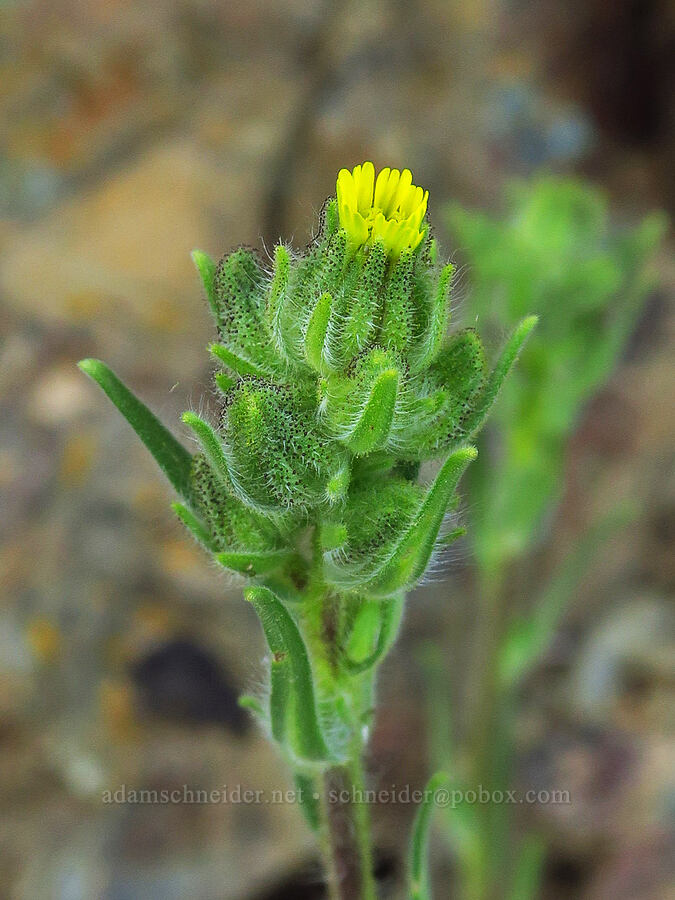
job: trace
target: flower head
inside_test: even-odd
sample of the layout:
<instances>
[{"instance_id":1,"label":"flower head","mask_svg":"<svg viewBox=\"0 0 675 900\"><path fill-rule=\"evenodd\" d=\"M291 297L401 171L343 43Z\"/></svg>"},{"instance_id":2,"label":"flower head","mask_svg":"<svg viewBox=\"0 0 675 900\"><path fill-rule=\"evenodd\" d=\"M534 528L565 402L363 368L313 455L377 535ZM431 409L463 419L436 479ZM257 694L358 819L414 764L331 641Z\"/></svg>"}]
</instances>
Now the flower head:
<instances>
[{"instance_id":1,"label":"flower head","mask_svg":"<svg viewBox=\"0 0 675 900\"><path fill-rule=\"evenodd\" d=\"M337 176L337 200L340 225L346 231L351 244L356 247L381 240L388 254L396 257L405 249L416 249L424 235L422 224L427 208L428 192L413 185L411 171L386 168L379 173L376 181L373 162L365 162L352 170L342 169Z\"/></svg>"}]
</instances>

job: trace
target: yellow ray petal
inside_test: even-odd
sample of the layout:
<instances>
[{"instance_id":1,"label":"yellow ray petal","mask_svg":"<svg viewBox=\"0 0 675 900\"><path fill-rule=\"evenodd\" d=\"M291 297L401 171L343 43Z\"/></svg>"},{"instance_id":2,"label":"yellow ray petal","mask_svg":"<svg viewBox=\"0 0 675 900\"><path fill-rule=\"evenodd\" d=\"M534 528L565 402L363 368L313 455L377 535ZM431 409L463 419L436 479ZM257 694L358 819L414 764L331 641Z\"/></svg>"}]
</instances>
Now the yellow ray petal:
<instances>
[{"instance_id":1,"label":"yellow ray petal","mask_svg":"<svg viewBox=\"0 0 675 900\"><path fill-rule=\"evenodd\" d=\"M361 168L360 176L355 181L357 188L357 198L358 210L362 215L366 216L373 205L374 176L374 166L372 162L365 162Z\"/></svg>"}]
</instances>

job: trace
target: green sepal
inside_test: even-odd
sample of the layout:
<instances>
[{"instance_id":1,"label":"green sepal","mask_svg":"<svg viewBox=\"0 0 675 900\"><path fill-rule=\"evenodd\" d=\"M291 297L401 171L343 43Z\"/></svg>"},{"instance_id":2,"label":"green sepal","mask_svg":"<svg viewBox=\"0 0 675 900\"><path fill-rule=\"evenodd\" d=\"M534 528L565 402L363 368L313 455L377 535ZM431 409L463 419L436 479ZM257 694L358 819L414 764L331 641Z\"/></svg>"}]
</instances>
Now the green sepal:
<instances>
[{"instance_id":1,"label":"green sepal","mask_svg":"<svg viewBox=\"0 0 675 900\"><path fill-rule=\"evenodd\" d=\"M293 555L291 549L278 549L280 550L246 551L230 550L216 553L216 559L224 567L246 576L251 577L266 574L279 568Z\"/></svg>"},{"instance_id":2,"label":"green sepal","mask_svg":"<svg viewBox=\"0 0 675 900\"><path fill-rule=\"evenodd\" d=\"M474 447L459 449L449 457L443 465L419 509L397 542L390 556L373 579L366 584L365 589L373 596L388 596L398 591L411 589L423 575L434 549L442 522L458 482L465 468L478 455Z\"/></svg>"},{"instance_id":3,"label":"green sepal","mask_svg":"<svg viewBox=\"0 0 675 900\"><path fill-rule=\"evenodd\" d=\"M184 504L177 502L170 504L177 516L193 535L199 543L206 547L210 552L215 552L218 548L217 543L204 523L188 508Z\"/></svg>"},{"instance_id":4,"label":"green sepal","mask_svg":"<svg viewBox=\"0 0 675 900\"><path fill-rule=\"evenodd\" d=\"M206 295L214 317L218 320L218 306L216 301L214 285L214 279L217 266L211 257L207 254L199 249L194 249L191 254L192 260L200 276L205 289Z\"/></svg>"},{"instance_id":5,"label":"green sepal","mask_svg":"<svg viewBox=\"0 0 675 900\"><path fill-rule=\"evenodd\" d=\"M95 359L83 359L78 364L79 368L99 385L131 426L150 452L178 494L189 502L191 498L190 483L191 455L155 416L120 380L102 361Z\"/></svg>"},{"instance_id":6,"label":"green sepal","mask_svg":"<svg viewBox=\"0 0 675 900\"><path fill-rule=\"evenodd\" d=\"M428 866L428 854L429 834L432 814L436 806L436 792L442 789L448 790L450 780L449 775L443 772L437 772L429 780L425 789L423 799L418 808L415 818L410 842L409 861L409 894L410 900L431 900Z\"/></svg>"},{"instance_id":7,"label":"green sepal","mask_svg":"<svg viewBox=\"0 0 675 900\"><path fill-rule=\"evenodd\" d=\"M255 607L261 621L274 663L278 664L283 675L279 677L276 692L280 697L279 708L271 708L272 728L283 736L283 741L290 744L291 748L298 758L310 761L328 760L330 756L318 720L311 667L305 645L297 625L280 600L268 588L257 586L245 590L245 599ZM282 704L284 690L288 690L288 696ZM274 680L272 686L274 695L275 686Z\"/></svg>"},{"instance_id":8,"label":"green sepal","mask_svg":"<svg viewBox=\"0 0 675 900\"><path fill-rule=\"evenodd\" d=\"M325 203L321 213L322 223L322 237L326 239L339 229L339 218L337 202L335 198L329 198Z\"/></svg>"},{"instance_id":9,"label":"green sepal","mask_svg":"<svg viewBox=\"0 0 675 900\"><path fill-rule=\"evenodd\" d=\"M216 545L215 551L253 553L276 551L282 548L284 539L278 529L278 523L258 514L246 506L225 487L209 462L202 454L197 454L193 459L191 482L194 499L193 508L195 513L208 529Z\"/></svg>"}]
</instances>

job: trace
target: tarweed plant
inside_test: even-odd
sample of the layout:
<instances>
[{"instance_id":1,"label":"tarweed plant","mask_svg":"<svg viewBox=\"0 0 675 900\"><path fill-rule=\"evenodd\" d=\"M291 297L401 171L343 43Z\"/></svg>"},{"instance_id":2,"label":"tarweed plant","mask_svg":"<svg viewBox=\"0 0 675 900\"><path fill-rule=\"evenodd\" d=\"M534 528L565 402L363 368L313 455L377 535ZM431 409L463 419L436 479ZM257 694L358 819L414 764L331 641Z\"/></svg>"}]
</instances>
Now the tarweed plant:
<instances>
[{"instance_id":1,"label":"tarweed plant","mask_svg":"<svg viewBox=\"0 0 675 900\"><path fill-rule=\"evenodd\" d=\"M376 178L372 162L338 173L336 197L325 202L319 234L301 254L280 243L275 248L271 267L255 252L241 246L216 264L201 250L193 253L219 336L209 349L217 368L214 377L220 410L212 422L187 411L182 420L197 441L198 451L191 455L101 361L88 359L79 366L99 384L145 443L179 496L172 508L191 534L220 565L243 579L245 597L258 613L269 649L267 694L242 699L278 747L295 778L309 824L319 833L333 898L374 898L375 892L367 806L329 799L364 787L363 757L373 719L377 669L398 636L405 595L422 580L435 554L463 532L452 519L458 481L477 453L472 443L536 320L526 316L516 327L491 368L476 330L448 331L454 266L442 265L426 217L428 193L413 184L410 170L383 169ZM437 473L429 484L419 483L420 463L438 459Z\"/></svg>"}]
</instances>

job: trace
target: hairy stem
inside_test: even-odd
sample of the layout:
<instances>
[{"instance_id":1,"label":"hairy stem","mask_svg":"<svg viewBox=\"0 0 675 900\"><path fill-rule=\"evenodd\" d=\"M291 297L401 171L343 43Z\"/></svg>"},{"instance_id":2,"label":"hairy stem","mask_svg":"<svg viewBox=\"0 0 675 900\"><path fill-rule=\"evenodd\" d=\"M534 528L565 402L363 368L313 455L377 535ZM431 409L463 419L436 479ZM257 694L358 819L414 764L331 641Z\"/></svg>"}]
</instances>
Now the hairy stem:
<instances>
[{"instance_id":1,"label":"hairy stem","mask_svg":"<svg viewBox=\"0 0 675 900\"><path fill-rule=\"evenodd\" d=\"M333 767L327 771L324 777L324 811L326 831L326 847L328 870L330 877L331 900L375 900L375 889L368 809L363 796L364 783L361 759L357 758L349 765Z\"/></svg>"}]
</instances>

